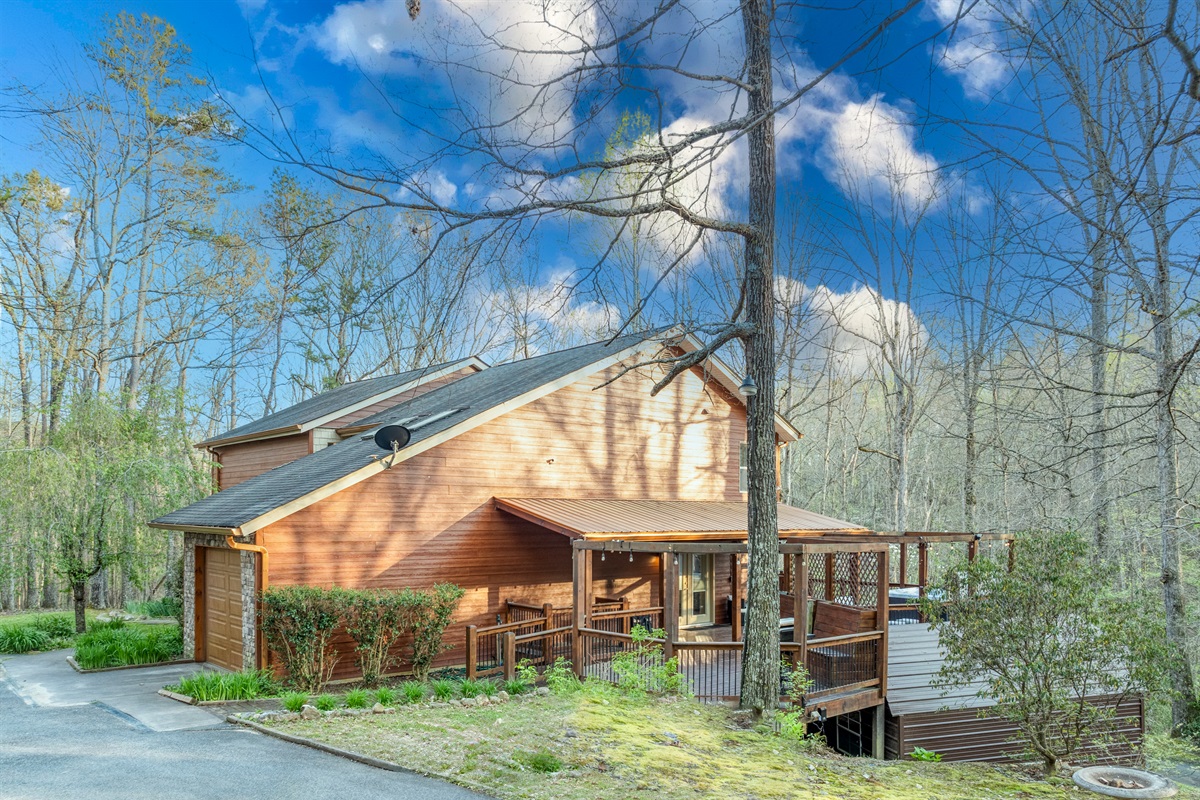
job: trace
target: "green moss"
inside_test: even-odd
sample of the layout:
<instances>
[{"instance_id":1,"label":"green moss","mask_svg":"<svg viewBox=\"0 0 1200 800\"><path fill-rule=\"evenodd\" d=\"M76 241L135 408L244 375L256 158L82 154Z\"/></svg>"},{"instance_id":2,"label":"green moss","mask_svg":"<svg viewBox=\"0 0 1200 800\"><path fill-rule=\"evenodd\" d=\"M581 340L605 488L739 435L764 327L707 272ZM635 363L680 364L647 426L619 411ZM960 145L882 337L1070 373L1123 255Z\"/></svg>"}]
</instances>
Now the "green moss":
<instances>
[{"instance_id":1,"label":"green moss","mask_svg":"<svg viewBox=\"0 0 1200 800\"><path fill-rule=\"evenodd\" d=\"M505 798L543 798L547 800L580 800L598 797L652 798L659 800L706 797L767 798L845 798L849 800L928 800L932 798L1077 798L1068 781L1042 782L1013 769L981 765L872 761L841 756L759 730L745 730L734 724L727 709L687 701L637 700L608 689L588 687L582 692L477 708L435 708L404 706L396 714L279 724L290 733L325 741L339 747L375 756ZM561 770L548 775L530 767L530 752L538 755L539 764L561 763ZM1200 798L1185 788L1178 797Z\"/></svg>"}]
</instances>

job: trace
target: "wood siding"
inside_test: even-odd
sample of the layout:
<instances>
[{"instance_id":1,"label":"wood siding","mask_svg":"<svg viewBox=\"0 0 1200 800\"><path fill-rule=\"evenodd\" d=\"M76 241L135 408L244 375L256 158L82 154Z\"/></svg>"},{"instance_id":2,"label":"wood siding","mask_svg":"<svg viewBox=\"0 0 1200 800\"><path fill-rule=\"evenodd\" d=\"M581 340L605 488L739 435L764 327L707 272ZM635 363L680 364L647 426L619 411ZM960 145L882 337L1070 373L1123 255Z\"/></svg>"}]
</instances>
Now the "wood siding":
<instances>
[{"instance_id":1,"label":"wood siding","mask_svg":"<svg viewBox=\"0 0 1200 800\"><path fill-rule=\"evenodd\" d=\"M968 708L906 715L900 717L888 716L885 729L885 756L889 759L907 758L917 746L941 754L944 762L969 761L1010 762L1020 758L1022 747L1018 731L1013 723L988 713L986 709ZM1105 736L1095 737L1072 759L1072 763L1136 763L1144 734L1143 705L1140 696L1125 699L1117 708L1116 735L1104 742ZM1097 697L1088 699L1095 704L1112 704L1112 698Z\"/></svg>"},{"instance_id":2,"label":"wood siding","mask_svg":"<svg viewBox=\"0 0 1200 800\"><path fill-rule=\"evenodd\" d=\"M448 663L462 660L463 624L492 625L505 599L571 604L571 550L568 539L494 508L493 496L711 500L738 500L738 447L745 436L745 412L688 372L652 399L649 394L656 373L640 370L599 389L620 371L614 368L548 395L300 511L258 532L258 541L270 549L270 583L357 587L426 587L440 581L454 582L467 590L448 640L458 648L443 660ZM659 603L659 568L657 556L613 556L595 560L594 593L603 596L628 596L635 606ZM718 563L716 609L718 617L724 619L729 565Z\"/></svg>"},{"instance_id":3,"label":"wood siding","mask_svg":"<svg viewBox=\"0 0 1200 800\"><path fill-rule=\"evenodd\" d=\"M396 394L368 406L325 423L322 427L335 429L340 427L351 426L372 415L381 412L466 376L477 371L473 368L468 367L434 380L429 381L411 389Z\"/></svg>"},{"instance_id":4,"label":"wood siding","mask_svg":"<svg viewBox=\"0 0 1200 800\"><path fill-rule=\"evenodd\" d=\"M218 489L227 489L251 478L309 454L310 450L310 437L308 433L304 433L257 441L246 442L215 448L221 466L218 472Z\"/></svg>"}]
</instances>

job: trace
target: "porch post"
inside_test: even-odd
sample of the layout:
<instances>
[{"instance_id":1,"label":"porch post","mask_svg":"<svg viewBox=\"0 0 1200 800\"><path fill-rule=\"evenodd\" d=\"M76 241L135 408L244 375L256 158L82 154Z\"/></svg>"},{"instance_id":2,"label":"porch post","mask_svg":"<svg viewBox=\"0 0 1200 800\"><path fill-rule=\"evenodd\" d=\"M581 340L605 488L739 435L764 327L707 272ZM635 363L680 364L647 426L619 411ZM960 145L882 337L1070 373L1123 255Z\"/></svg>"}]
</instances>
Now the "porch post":
<instances>
[{"instance_id":1,"label":"porch post","mask_svg":"<svg viewBox=\"0 0 1200 800\"><path fill-rule=\"evenodd\" d=\"M889 616L889 565L890 547L886 547L878 553L877 592L876 605L876 628L882 633L877 645L877 671L880 681L880 698L886 697L887 681Z\"/></svg>"},{"instance_id":2,"label":"porch post","mask_svg":"<svg viewBox=\"0 0 1200 800\"><path fill-rule=\"evenodd\" d=\"M591 551L579 547L579 541L573 545L573 616L572 661L576 674L582 676L587 665L583 664L584 650L581 629L588 627L591 602L592 568Z\"/></svg>"},{"instance_id":3,"label":"porch post","mask_svg":"<svg viewBox=\"0 0 1200 800\"><path fill-rule=\"evenodd\" d=\"M899 547L899 583L903 585L907 585L908 555L908 543L901 543Z\"/></svg>"},{"instance_id":4,"label":"porch post","mask_svg":"<svg viewBox=\"0 0 1200 800\"><path fill-rule=\"evenodd\" d=\"M731 617L732 632L731 637L734 642L742 641L741 596L740 561L737 552L730 555L731 563L732 600Z\"/></svg>"},{"instance_id":5,"label":"porch post","mask_svg":"<svg viewBox=\"0 0 1200 800\"><path fill-rule=\"evenodd\" d=\"M679 568L676 554L665 551L662 555L664 568L663 591L663 622L665 634L664 654L666 658L671 658L674 654L674 642L678 639L679 617Z\"/></svg>"},{"instance_id":6,"label":"porch post","mask_svg":"<svg viewBox=\"0 0 1200 800\"><path fill-rule=\"evenodd\" d=\"M918 556L919 560L918 569L919 597L924 598L929 577L929 562L928 543L924 541L920 541L918 547Z\"/></svg>"},{"instance_id":7,"label":"porch post","mask_svg":"<svg viewBox=\"0 0 1200 800\"><path fill-rule=\"evenodd\" d=\"M879 760L885 759L885 743L886 707L884 703L874 708L874 717L872 729L872 758Z\"/></svg>"},{"instance_id":8,"label":"porch post","mask_svg":"<svg viewBox=\"0 0 1200 800\"><path fill-rule=\"evenodd\" d=\"M807 554L803 551L793 556L794 561L792 572L792 588L794 595L794 611L793 640L801 645L800 663L807 669L807 649L809 609L808 571Z\"/></svg>"}]
</instances>

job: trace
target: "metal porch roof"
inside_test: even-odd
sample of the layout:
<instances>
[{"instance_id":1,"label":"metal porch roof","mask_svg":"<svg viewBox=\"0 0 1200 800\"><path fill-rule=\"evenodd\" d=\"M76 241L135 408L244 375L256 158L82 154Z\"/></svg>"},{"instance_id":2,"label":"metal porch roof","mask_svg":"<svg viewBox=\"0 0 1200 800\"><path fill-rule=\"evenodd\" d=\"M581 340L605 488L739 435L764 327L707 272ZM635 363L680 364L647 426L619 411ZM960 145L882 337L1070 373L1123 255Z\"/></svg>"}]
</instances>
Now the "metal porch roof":
<instances>
[{"instance_id":1,"label":"metal porch roof","mask_svg":"<svg viewBox=\"0 0 1200 800\"><path fill-rule=\"evenodd\" d=\"M682 540L742 540L746 539L747 507L746 502L666 500L627 500L556 498L496 498L496 506L502 510L574 539L611 540L660 540L668 538ZM865 527L780 503L778 507L780 537L808 534L866 532Z\"/></svg>"}]
</instances>

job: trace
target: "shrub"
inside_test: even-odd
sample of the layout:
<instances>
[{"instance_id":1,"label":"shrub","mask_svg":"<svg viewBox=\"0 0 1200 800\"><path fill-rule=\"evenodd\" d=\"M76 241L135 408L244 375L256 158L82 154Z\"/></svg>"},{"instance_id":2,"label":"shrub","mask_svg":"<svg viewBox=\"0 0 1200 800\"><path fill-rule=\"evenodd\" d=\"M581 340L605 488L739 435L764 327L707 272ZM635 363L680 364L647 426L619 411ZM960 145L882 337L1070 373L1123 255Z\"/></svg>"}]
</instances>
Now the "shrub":
<instances>
[{"instance_id":1,"label":"shrub","mask_svg":"<svg viewBox=\"0 0 1200 800\"><path fill-rule=\"evenodd\" d=\"M91 630L76 637L74 659L82 669L99 669L120 666L154 664L178 659L182 653L182 637L180 629L174 626L162 627L126 626L123 622L115 621L120 624L106 623L94 624Z\"/></svg>"},{"instance_id":2,"label":"shrub","mask_svg":"<svg viewBox=\"0 0 1200 800\"><path fill-rule=\"evenodd\" d=\"M417 681L405 681L400 687L401 694L407 703L417 703L421 702L425 699L427 692L427 687L423 682Z\"/></svg>"},{"instance_id":3,"label":"shrub","mask_svg":"<svg viewBox=\"0 0 1200 800\"><path fill-rule=\"evenodd\" d=\"M455 682L449 679L441 678L429 682L435 699L444 702L454 697L455 691Z\"/></svg>"},{"instance_id":4,"label":"shrub","mask_svg":"<svg viewBox=\"0 0 1200 800\"><path fill-rule=\"evenodd\" d=\"M481 681L468 679L460 682L458 686L458 690L463 698L471 698L483 694L483 686Z\"/></svg>"},{"instance_id":5,"label":"shrub","mask_svg":"<svg viewBox=\"0 0 1200 800\"><path fill-rule=\"evenodd\" d=\"M398 691L389 687L378 687L374 693L376 702L385 706L394 704L398 698Z\"/></svg>"},{"instance_id":6,"label":"shrub","mask_svg":"<svg viewBox=\"0 0 1200 800\"><path fill-rule=\"evenodd\" d=\"M31 651L47 649L50 644L52 637L45 631L31 625L0 626L0 653L26 653Z\"/></svg>"},{"instance_id":7,"label":"shrub","mask_svg":"<svg viewBox=\"0 0 1200 800\"><path fill-rule=\"evenodd\" d=\"M303 706L307 704L309 700L309 696L305 693L299 692L288 692L282 695L282 704L285 709L290 712L298 712L302 710Z\"/></svg>"},{"instance_id":8,"label":"shrub","mask_svg":"<svg viewBox=\"0 0 1200 800\"><path fill-rule=\"evenodd\" d=\"M377 685L383 675L394 670L398 659L393 653L393 646L406 630L410 611L410 603L404 592L366 590L346 592L346 632L355 641L356 659L364 682L369 686Z\"/></svg>"},{"instance_id":9,"label":"shrub","mask_svg":"<svg viewBox=\"0 0 1200 800\"><path fill-rule=\"evenodd\" d=\"M426 591L406 589L400 593L401 601L406 607L406 633L412 637L410 648L411 652L410 659L414 674L420 680L426 679L437 656L452 646L444 642L444 634L465 592L463 588L453 584L441 583Z\"/></svg>"},{"instance_id":10,"label":"shrub","mask_svg":"<svg viewBox=\"0 0 1200 800\"><path fill-rule=\"evenodd\" d=\"M573 671L571 662L566 658L558 657L552 665L545 670L544 677L547 687L556 694L564 694L574 692L580 688L581 683Z\"/></svg>"},{"instance_id":11,"label":"shrub","mask_svg":"<svg viewBox=\"0 0 1200 800\"><path fill-rule=\"evenodd\" d=\"M300 690L310 693L320 692L331 677L337 658L332 642L334 634L341 620L345 599L343 590L301 586L271 587L261 594L260 624L269 649L278 654L291 682Z\"/></svg>"},{"instance_id":12,"label":"shrub","mask_svg":"<svg viewBox=\"0 0 1200 800\"><path fill-rule=\"evenodd\" d=\"M483 695L490 698L495 697L498 693L500 689L496 682L488 679L485 679L480 682L480 689Z\"/></svg>"},{"instance_id":13,"label":"shrub","mask_svg":"<svg viewBox=\"0 0 1200 800\"><path fill-rule=\"evenodd\" d=\"M354 708L358 709L367 708L369 704L370 696L366 690L362 689L355 689L346 693L343 699L347 708Z\"/></svg>"},{"instance_id":14,"label":"shrub","mask_svg":"<svg viewBox=\"0 0 1200 800\"><path fill-rule=\"evenodd\" d=\"M919 747L915 747L910 754L910 758L915 761L930 762L942 762L942 754Z\"/></svg>"},{"instance_id":15,"label":"shrub","mask_svg":"<svg viewBox=\"0 0 1200 800\"><path fill-rule=\"evenodd\" d=\"M1118 704L1135 692L1151 693L1163 687L1170 656L1162 626L1147 609L1152 604L1105 595L1102 588L1109 576L1089 557L1084 538L1073 532L1024 533L1015 540L1011 571L1006 557L983 555L951 565L938 593L946 602L927 602L928 615L946 653L936 684L945 687L976 685L982 679L979 696L996 701L992 712L1015 725L1030 754L1041 760L1045 772L1050 775L1090 737L1113 730ZM1105 701L1081 702L1088 695L1105 696Z\"/></svg>"},{"instance_id":16,"label":"shrub","mask_svg":"<svg viewBox=\"0 0 1200 800\"><path fill-rule=\"evenodd\" d=\"M230 673L204 671L185 676L176 684L166 687L168 690L189 696L199 701L231 701L250 700L273 696L278 693L279 687L272 674L265 670L251 670L242 672Z\"/></svg>"},{"instance_id":17,"label":"shrub","mask_svg":"<svg viewBox=\"0 0 1200 800\"><path fill-rule=\"evenodd\" d=\"M553 773L561 771L564 763L557 756L545 749L534 752L517 751L514 755L514 760L532 770L541 773Z\"/></svg>"},{"instance_id":18,"label":"shrub","mask_svg":"<svg viewBox=\"0 0 1200 800\"><path fill-rule=\"evenodd\" d=\"M159 600L147 601L130 601L125 604L125 609L128 613L133 614L159 618L173 617L178 618L182 611L182 604L179 599L172 597L166 597Z\"/></svg>"},{"instance_id":19,"label":"shrub","mask_svg":"<svg viewBox=\"0 0 1200 800\"><path fill-rule=\"evenodd\" d=\"M666 636L662 629L649 630L641 625L634 625L631 630L632 649L616 653L611 660L611 668L617 679L617 685L624 691L633 693L678 694L683 690L685 683L676 658L665 659L661 643L657 642Z\"/></svg>"},{"instance_id":20,"label":"shrub","mask_svg":"<svg viewBox=\"0 0 1200 800\"><path fill-rule=\"evenodd\" d=\"M504 682L503 689L510 695L514 696L528 692L532 687L529 683L519 678L514 678Z\"/></svg>"},{"instance_id":21,"label":"shrub","mask_svg":"<svg viewBox=\"0 0 1200 800\"><path fill-rule=\"evenodd\" d=\"M330 711L337 707L337 700L332 694L322 694L316 698L314 704L317 709L323 711Z\"/></svg>"},{"instance_id":22,"label":"shrub","mask_svg":"<svg viewBox=\"0 0 1200 800\"><path fill-rule=\"evenodd\" d=\"M32 625L53 639L71 639L76 635L74 619L72 615L64 614L40 614L33 618Z\"/></svg>"}]
</instances>

